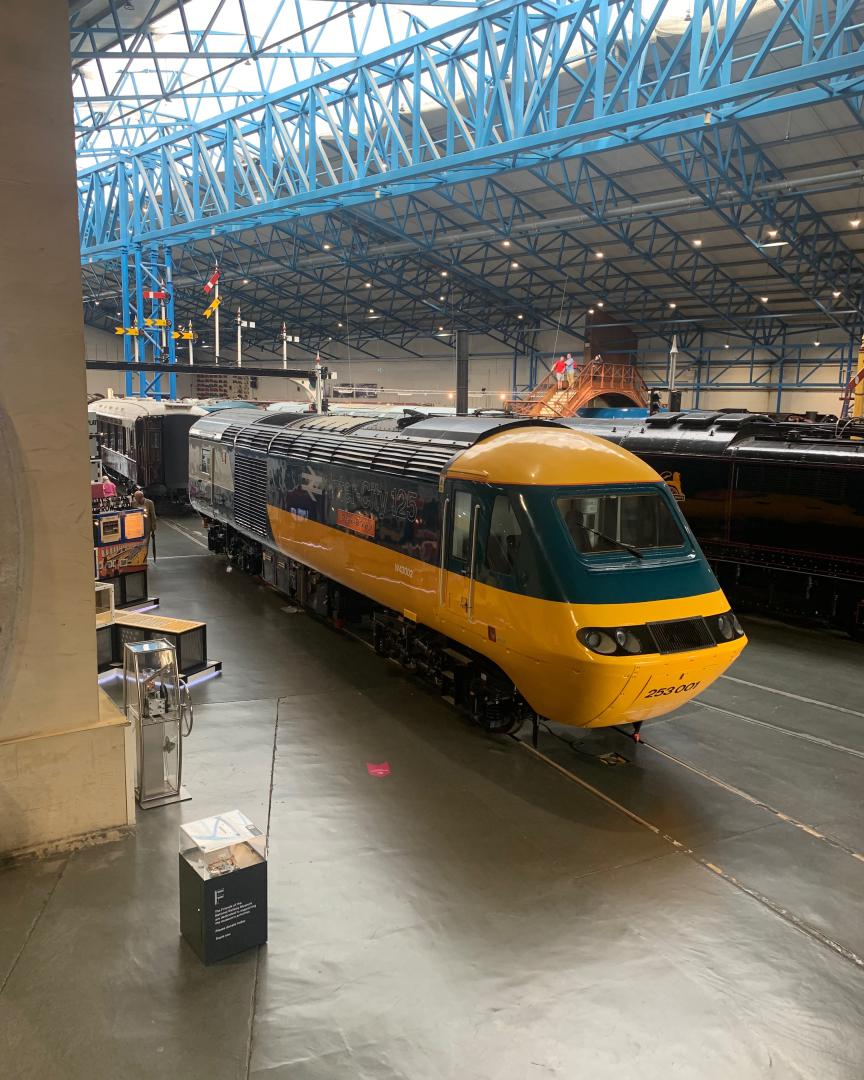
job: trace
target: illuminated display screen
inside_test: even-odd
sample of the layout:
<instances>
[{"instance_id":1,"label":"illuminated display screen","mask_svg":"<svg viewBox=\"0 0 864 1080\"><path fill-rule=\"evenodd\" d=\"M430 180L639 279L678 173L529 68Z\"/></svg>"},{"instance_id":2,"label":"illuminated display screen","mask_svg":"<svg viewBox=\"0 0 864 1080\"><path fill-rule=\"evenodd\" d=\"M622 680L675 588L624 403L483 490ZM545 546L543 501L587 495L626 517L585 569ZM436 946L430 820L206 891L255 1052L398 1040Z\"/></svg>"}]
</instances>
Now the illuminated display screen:
<instances>
[{"instance_id":1,"label":"illuminated display screen","mask_svg":"<svg viewBox=\"0 0 864 1080\"><path fill-rule=\"evenodd\" d=\"M126 514L124 521L125 536L127 540L143 539L145 532L144 517L144 513L140 511Z\"/></svg>"},{"instance_id":2,"label":"illuminated display screen","mask_svg":"<svg viewBox=\"0 0 864 1080\"><path fill-rule=\"evenodd\" d=\"M100 521L100 535L103 543L119 539L120 535L120 525L119 518L108 518Z\"/></svg>"}]
</instances>

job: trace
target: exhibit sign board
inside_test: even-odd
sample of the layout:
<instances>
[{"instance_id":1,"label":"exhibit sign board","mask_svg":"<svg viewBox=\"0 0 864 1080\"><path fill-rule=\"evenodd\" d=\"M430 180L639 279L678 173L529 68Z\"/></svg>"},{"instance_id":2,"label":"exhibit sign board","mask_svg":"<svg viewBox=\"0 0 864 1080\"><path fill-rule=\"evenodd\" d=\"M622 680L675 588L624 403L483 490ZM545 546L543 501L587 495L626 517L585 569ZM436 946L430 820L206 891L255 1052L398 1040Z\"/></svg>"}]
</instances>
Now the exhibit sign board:
<instances>
[{"instance_id":1,"label":"exhibit sign board","mask_svg":"<svg viewBox=\"0 0 864 1080\"><path fill-rule=\"evenodd\" d=\"M203 962L210 964L267 941L267 862L266 839L261 830L240 810L234 810L180 826L179 869L181 934Z\"/></svg>"}]
</instances>

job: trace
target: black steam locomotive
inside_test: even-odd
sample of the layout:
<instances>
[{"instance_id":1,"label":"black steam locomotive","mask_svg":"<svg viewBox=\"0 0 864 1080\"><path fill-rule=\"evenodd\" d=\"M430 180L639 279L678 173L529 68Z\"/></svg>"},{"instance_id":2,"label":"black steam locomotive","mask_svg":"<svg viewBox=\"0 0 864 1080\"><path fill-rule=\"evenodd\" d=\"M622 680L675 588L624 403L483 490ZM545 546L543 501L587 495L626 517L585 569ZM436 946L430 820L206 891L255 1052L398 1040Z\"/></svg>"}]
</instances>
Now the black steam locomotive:
<instances>
[{"instance_id":1,"label":"black steam locomotive","mask_svg":"<svg viewBox=\"0 0 864 1080\"><path fill-rule=\"evenodd\" d=\"M662 475L673 491L723 587L735 606L840 627L856 636L864 636L864 426L778 422L764 415L707 413L658 414L644 419L574 419L563 422L614 442L641 457Z\"/></svg>"}]
</instances>

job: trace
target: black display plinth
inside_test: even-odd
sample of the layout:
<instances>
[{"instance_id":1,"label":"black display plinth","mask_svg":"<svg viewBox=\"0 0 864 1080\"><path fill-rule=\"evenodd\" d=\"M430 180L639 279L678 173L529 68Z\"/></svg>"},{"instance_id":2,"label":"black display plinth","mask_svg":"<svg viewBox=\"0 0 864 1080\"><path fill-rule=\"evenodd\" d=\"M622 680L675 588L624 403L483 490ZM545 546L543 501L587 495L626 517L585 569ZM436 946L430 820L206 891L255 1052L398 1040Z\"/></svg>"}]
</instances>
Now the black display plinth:
<instances>
[{"instance_id":1,"label":"black display plinth","mask_svg":"<svg viewBox=\"0 0 864 1080\"><path fill-rule=\"evenodd\" d=\"M259 828L239 810L233 810L180 826L179 880L181 934L205 964L216 962L253 947L266 943L268 930L267 909L267 841Z\"/></svg>"},{"instance_id":2,"label":"black display plinth","mask_svg":"<svg viewBox=\"0 0 864 1080\"><path fill-rule=\"evenodd\" d=\"M180 853L179 859L180 907L181 934L206 965L267 942L267 863L263 862L216 877L203 879L196 868Z\"/></svg>"}]
</instances>

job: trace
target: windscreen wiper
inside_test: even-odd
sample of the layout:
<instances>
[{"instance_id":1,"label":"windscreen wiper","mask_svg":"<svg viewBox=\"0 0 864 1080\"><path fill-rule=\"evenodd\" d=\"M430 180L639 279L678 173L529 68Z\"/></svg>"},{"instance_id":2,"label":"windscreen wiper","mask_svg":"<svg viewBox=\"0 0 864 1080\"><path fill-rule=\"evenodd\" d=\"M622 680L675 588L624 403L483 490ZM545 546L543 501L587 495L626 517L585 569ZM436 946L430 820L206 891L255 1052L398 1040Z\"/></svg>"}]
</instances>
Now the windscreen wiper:
<instances>
[{"instance_id":1,"label":"windscreen wiper","mask_svg":"<svg viewBox=\"0 0 864 1080\"><path fill-rule=\"evenodd\" d=\"M637 548L621 541L604 533L586 526L580 523L579 528L612 544L619 548L627 551L640 559L644 558L642 552Z\"/></svg>"}]
</instances>

